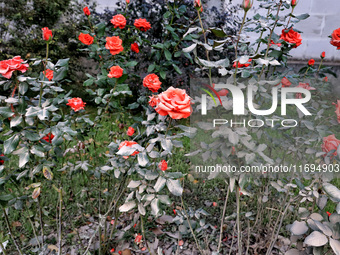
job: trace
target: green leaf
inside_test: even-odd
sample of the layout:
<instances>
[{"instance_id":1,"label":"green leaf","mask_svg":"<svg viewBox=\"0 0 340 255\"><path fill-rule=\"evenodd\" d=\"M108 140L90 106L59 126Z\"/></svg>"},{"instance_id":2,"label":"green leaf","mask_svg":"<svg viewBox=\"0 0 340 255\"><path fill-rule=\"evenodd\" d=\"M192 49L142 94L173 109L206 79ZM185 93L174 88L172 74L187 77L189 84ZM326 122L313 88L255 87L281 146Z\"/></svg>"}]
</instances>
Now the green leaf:
<instances>
[{"instance_id":1,"label":"green leaf","mask_svg":"<svg viewBox=\"0 0 340 255\"><path fill-rule=\"evenodd\" d=\"M22 116L20 115L16 117L11 120L10 125L11 128L19 125L22 121Z\"/></svg>"},{"instance_id":2,"label":"green leaf","mask_svg":"<svg viewBox=\"0 0 340 255\"><path fill-rule=\"evenodd\" d=\"M213 33L215 36L223 38L227 36L227 35L222 29L214 28L212 29L210 29Z\"/></svg>"},{"instance_id":3,"label":"green leaf","mask_svg":"<svg viewBox=\"0 0 340 255\"><path fill-rule=\"evenodd\" d=\"M39 141L40 139L40 138L39 134L33 131L28 130L24 130L22 133L22 135L26 138L31 141Z\"/></svg>"},{"instance_id":4,"label":"green leaf","mask_svg":"<svg viewBox=\"0 0 340 255\"><path fill-rule=\"evenodd\" d=\"M94 83L94 79L90 79L86 80L83 84L85 86L90 86Z\"/></svg>"},{"instance_id":5,"label":"green leaf","mask_svg":"<svg viewBox=\"0 0 340 255\"><path fill-rule=\"evenodd\" d=\"M131 61L127 63L126 66L129 67L133 67L137 65L139 63L136 61Z\"/></svg>"},{"instance_id":6,"label":"green leaf","mask_svg":"<svg viewBox=\"0 0 340 255\"><path fill-rule=\"evenodd\" d=\"M311 16L307 13L304 14L296 16L295 17L300 20L304 20L310 17Z\"/></svg>"},{"instance_id":7,"label":"green leaf","mask_svg":"<svg viewBox=\"0 0 340 255\"><path fill-rule=\"evenodd\" d=\"M13 151L13 155L18 155L19 157L19 168L20 168L24 167L29 160L29 154L30 156L28 148L24 147L23 147L18 150L14 152Z\"/></svg>"},{"instance_id":8,"label":"green leaf","mask_svg":"<svg viewBox=\"0 0 340 255\"><path fill-rule=\"evenodd\" d=\"M166 59L170 61L172 59L172 55L169 50L165 49L164 52Z\"/></svg>"},{"instance_id":9,"label":"green leaf","mask_svg":"<svg viewBox=\"0 0 340 255\"><path fill-rule=\"evenodd\" d=\"M59 81L65 78L67 74L68 69L66 68L68 67L61 67L61 68L57 70L59 71L56 71L53 77L53 81Z\"/></svg>"},{"instance_id":10,"label":"green leaf","mask_svg":"<svg viewBox=\"0 0 340 255\"><path fill-rule=\"evenodd\" d=\"M0 107L0 114L3 118L7 118L12 116L14 114L9 107Z\"/></svg>"},{"instance_id":11,"label":"green leaf","mask_svg":"<svg viewBox=\"0 0 340 255\"><path fill-rule=\"evenodd\" d=\"M164 48L164 44L158 43L156 45L152 45L152 47L160 49L163 49Z\"/></svg>"},{"instance_id":12,"label":"green leaf","mask_svg":"<svg viewBox=\"0 0 340 255\"><path fill-rule=\"evenodd\" d=\"M15 150L19 143L19 137L18 135L14 135L11 138L7 139L4 143L4 154L8 154Z\"/></svg>"},{"instance_id":13,"label":"green leaf","mask_svg":"<svg viewBox=\"0 0 340 255\"><path fill-rule=\"evenodd\" d=\"M180 74L182 74L182 72L179 67L175 64L172 64L172 65L177 73Z\"/></svg>"},{"instance_id":14,"label":"green leaf","mask_svg":"<svg viewBox=\"0 0 340 255\"><path fill-rule=\"evenodd\" d=\"M183 192L183 188L182 188L180 183L179 180L168 179L166 182L166 184L169 190L173 195L177 196L181 196Z\"/></svg>"},{"instance_id":15,"label":"green leaf","mask_svg":"<svg viewBox=\"0 0 340 255\"><path fill-rule=\"evenodd\" d=\"M155 68L156 67L155 64L151 64L148 68L148 73L151 73Z\"/></svg>"},{"instance_id":16,"label":"green leaf","mask_svg":"<svg viewBox=\"0 0 340 255\"><path fill-rule=\"evenodd\" d=\"M119 211L122 212L127 212L134 208L136 205L135 201L131 201L127 202L120 207L119 206Z\"/></svg>"},{"instance_id":17,"label":"green leaf","mask_svg":"<svg viewBox=\"0 0 340 255\"><path fill-rule=\"evenodd\" d=\"M160 75L162 79L165 79L166 78L166 74L165 71L160 71Z\"/></svg>"},{"instance_id":18,"label":"green leaf","mask_svg":"<svg viewBox=\"0 0 340 255\"><path fill-rule=\"evenodd\" d=\"M69 58L65 59L62 59L58 60L58 62L56 64L57 67L63 67L67 65L68 65L69 59Z\"/></svg>"}]
</instances>

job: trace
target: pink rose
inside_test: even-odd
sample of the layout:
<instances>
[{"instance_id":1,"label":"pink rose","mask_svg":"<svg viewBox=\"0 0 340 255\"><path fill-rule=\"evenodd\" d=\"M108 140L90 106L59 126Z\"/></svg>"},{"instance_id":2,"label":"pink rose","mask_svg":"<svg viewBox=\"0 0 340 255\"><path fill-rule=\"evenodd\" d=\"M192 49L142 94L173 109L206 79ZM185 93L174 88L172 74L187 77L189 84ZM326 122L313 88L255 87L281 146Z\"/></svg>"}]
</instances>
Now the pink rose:
<instances>
[{"instance_id":1,"label":"pink rose","mask_svg":"<svg viewBox=\"0 0 340 255\"><path fill-rule=\"evenodd\" d=\"M336 110L335 112L337 116L338 123L340 123L340 100L337 100L337 103L333 103L334 106L335 104Z\"/></svg>"},{"instance_id":2,"label":"pink rose","mask_svg":"<svg viewBox=\"0 0 340 255\"><path fill-rule=\"evenodd\" d=\"M297 87L298 88L303 88L309 90L315 90L315 88L310 86L309 83L301 83L301 81ZM301 99L302 98L302 94L301 93L297 93L296 95L296 99L297 98Z\"/></svg>"},{"instance_id":3,"label":"pink rose","mask_svg":"<svg viewBox=\"0 0 340 255\"><path fill-rule=\"evenodd\" d=\"M180 89L171 87L164 92L158 95L157 100L159 100L155 109L160 115L164 116L168 115L173 119L179 119L186 118L190 116L192 111L191 104L191 100L184 89Z\"/></svg>"},{"instance_id":4,"label":"pink rose","mask_svg":"<svg viewBox=\"0 0 340 255\"><path fill-rule=\"evenodd\" d=\"M336 139L335 135L334 134L323 138L322 151L326 152L327 153L333 150L336 150L340 144L340 140ZM332 154L335 156L337 155L337 153L336 151Z\"/></svg>"}]
</instances>

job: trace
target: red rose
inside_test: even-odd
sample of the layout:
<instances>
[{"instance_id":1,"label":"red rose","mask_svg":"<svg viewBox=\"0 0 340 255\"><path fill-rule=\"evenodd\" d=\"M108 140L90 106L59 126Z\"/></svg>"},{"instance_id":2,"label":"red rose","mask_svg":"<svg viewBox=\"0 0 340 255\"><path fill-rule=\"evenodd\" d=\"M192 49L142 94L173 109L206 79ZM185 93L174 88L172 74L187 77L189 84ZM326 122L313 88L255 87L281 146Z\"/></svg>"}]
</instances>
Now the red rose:
<instances>
[{"instance_id":1,"label":"red rose","mask_svg":"<svg viewBox=\"0 0 340 255\"><path fill-rule=\"evenodd\" d=\"M94 41L94 37L90 36L92 35L81 33L78 38L80 41L86 45L91 45L93 42Z\"/></svg>"},{"instance_id":2,"label":"red rose","mask_svg":"<svg viewBox=\"0 0 340 255\"><path fill-rule=\"evenodd\" d=\"M111 20L110 20L111 22L114 26L114 28L120 27L118 28L123 29L125 27L126 23L126 19L122 14L118 14L118 15L113 16Z\"/></svg>"},{"instance_id":3,"label":"red rose","mask_svg":"<svg viewBox=\"0 0 340 255\"><path fill-rule=\"evenodd\" d=\"M293 48L296 48L302 44L302 40L301 36L298 32L294 31L292 28L287 32L286 33L284 28L282 31L282 33L280 39L285 41L291 44L294 44Z\"/></svg>"},{"instance_id":4,"label":"red rose","mask_svg":"<svg viewBox=\"0 0 340 255\"><path fill-rule=\"evenodd\" d=\"M328 77L326 77L328 76L324 77L323 81L326 82L328 82Z\"/></svg>"},{"instance_id":5,"label":"red rose","mask_svg":"<svg viewBox=\"0 0 340 255\"><path fill-rule=\"evenodd\" d=\"M126 3L129 4L130 2L130 0L126 0Z\"/></svg>"},{"instance_id":6,"label":"red rose","mask_svg":"<svg viewBox=\"0 0 340 255\"><path fill-rule=\"evenodd\" d=\"M325 52L322 52L321 54L321 58L324 59L325 57Z\"/></svg>"},{"instance_id":7,"label":"red rose","mask_svg":"<svg viewBox=\"0 0 340 255\"><path fill-rule=\"evenodd\" d=\"M120 78L123 74L123 69L119 66L112 66L110 69L110 71L108 75L109 78Z\"/></svg>"},{"instance_id":8,"label":"red rose","mask_svg":"<svg viewBox=\"0 0 340 255\"><path fill-rule=\"evenodd\" d=\"M149 90L153 92L157 92L161 87L161 84L163 84L159 81L159 77L155 74L148 74L143 80L143 86L148 88Z\"/></svg>"},{"instance_id":9,"label":"red rose","mask_svg":"<svg viewBox=\"0 0 340 255\"><path fill-rule=\"evenodd\" d=\"M223 89L219 91L216 93L220 96L228 96L226 95L230 92L226 89Z\"/></svg>"},{"instance_id":10,"label":"red rose","mask_svg":"<svg viewBox=\"0 0 340 255\"><path fill-rule=\"evenodd\" d=\"M124 49L122 45L122 40L118 37L120 36L114 36L112 37L107 37L106 40L106 46L105 44L106 49L110 50L110 52L113 56L114 55L118 54L124 50Z\"/></svg>"},{"instance_id":11,"label":"red rose","mask_svg":"<svg viewBox=\"0 0 340 255\"><path fill-rule=\"evenodd\" d=\"M4 77L8 79L10 79L11 78L14 71L20 71L21 73L25 73L28 69L29 65L25 63L23 65L24 60L19 56L17 56L13 58L12 59L0 61L0 74Z\"/></svg>"},{"instance_id":12,"label":"red rose","mask_svg":"<svg viewBox=\"0 0 340 255\"><path fill-rule=\"evenodd\" d=\"M158 95L158 100L159 100L155 109L160 115L164 116L168 115L173 119L179 119L186 118L190 116L192 111L191 104L191 100L184 89L180 89L171 87L164 92Z\"/></svg>"},{"instance_id":13,"label":"red rose","mask_svg":"<svg viewBox=\"0 0 340 255\"><path fill-rule=\"evenodd\" d=\"M118 149L119 149L119 150L125 146L131 147L136 144L137 144L136 142L132 141L124 141L122 142L121 142ZM139 151L137 150L133 152L130 156L134 156L135 155L139 153ZM123 156L123 158L127 159L129 156Z\"/></svg>"},{"instance_id":14,"label":"red rose","mask_svg":"<svg viewBox=\"0 0 340 255\"><path fill-rule=\"evenodd\" d=\"M297 5L297 0L292 0L291 2L291 6L294 7Z\"/></svg>"},{"instance_id":15,"label":"red rose","mask_svg":"<svg viewBox=\"0 0 340 255\"><path fill-rule=\"evenodd\" d=\"M84 109L84 107L86 103L83 102L81 98L71 98L73 99L69 99L67 104L65 105L68 105L76 112L82 109Z\"/></svg>"},{"instance_id":16,"label":"red rose","mask_svg":"<svg viewBox=\"0 0 340 255\"><path fill-rule=\"evenodd\" d=\"M44 27L43 29L42 27L43 35L43 39L46 41L50 41L48 40L52 39L52 32L48 27Z\"/></svg>"},{"instance_id":17,"label":"red rose","mask_svg":"<svg viewBox=\"0 0 340 255\"><path fill-rule=\"evenodd\" d=\"M249 64L248 63L246 64L240 64L238 61L234 62L233 67L236 68L236 63L238 63L238 68L241 68L250 66L250 63L251 63L252 59L249 59L248 62L250 62Z\"/></svg>"},{"instance_id":18,"label":"red rose","mask_svg":"<svg viewBox=\"0 0 340 255\"><path fill-rule=\"evenodd\" d=\"M128 136L132 136L135 132L134 128L130 127L129 126L127 133Z\"/></svg>"},{"instance_id":19,"label":"red rose","mask_svg":"<svg viewBox=\"0 0 340 255\"><path fill-rule=\"evenodd\" d=\"M156 105L160 102L159 101L158 97L157 97L153 95L154 96L150 96L150 98L149 102L148 102L151 107L153 107L158 106Z\"/></svg>"},{"instance_id":20,"label":"red rose","mask_svg":"<svg viewBox=\"0 0 340 255\"><path fill-rule=\"evenodd\" d=\"M195 0L194 2L194 6L198 11L203 12L203 7L201 1L202 0Z\"/></svg>"},{"instance_id":21,"label":"red rose","mask_svg":"<svg viewBox=\"0 0 340 255\"><path fill-rule=\"evenodd\" d=\"M45 71L43 71L43 73L48 80L51 81L53 78L53 72L54 74L53 70L48 69Z\"/></svg>"},{"instance_id":22,"label":"red rose","mask_svg":"<svg viewBox=\"0 0 340 255\"><path fill-rule=\"evenodd\" d=\"M336 110L335 112L337 116L338 123L340 123L340 100L337 100L337 103L333 103L334 106L335 104Z\"/></svg>"},{"instance_id":23,"label":"red rose","mask_svg":"<svg viewBox=\"0 0 340 255\"><path fill-rule=\"evenodd\" d=\"M115 251L115 249L113 247L110 251L110 253L114 253Z\"/></svg>"},{"instance_id":24,"label":"red rose","mask_svg":"<svg viewBox=\"0 0 340 255\"><path fill-rule=\"evenodd\" d=\"M0 160L0 165L3 165L5 161L1 159ZM2 154L0 156L3 157L6 155Z\"/></svg>"},{"instance_id":25,"label":"red rose","mask_svg":"<svg viewBox=\"0 0 340 255\"><path fill-rule=\"evenodd\" d=\"M136 235L135 239L135 243L138 244L142 243L142 235L138 234L139 235Z\"/></svg>"},{"instance_id":26,"label":"red rose","mask_svg":"<svg viewBox=\"0 0 340 255\"><path fill-rule=\"evenodd\" d=\"M282 87L290 87L292 83L285 77L284 78L283 77L281 81Z\"/></svg>"},{"instance_id":27,"label":"red rose","mask_svg":"<svg viewBox=\"0 0 340 255\"><path fill-rule=\"evenodd\" d=\"M315 90L315 88L310 86L310 84L308 83L302 83L300 82L298 86L297 87L297 88L301 88L309 90ZM302 98L302 94L301 93L297 93L296 95L296 99L297 98L301 99Z\"/></svg>"},{"instance_id":28,"label":"red rose","mask_svg":"<svg viewBox=\"0 0 340 255\"><path fill-rule=\"evenodd\" d=\"M162 171L166 171L168 167L168 165L166 161L164 160L163 160L158 164L158 168Z\"/></svg>"},{"instance_id":29,"label":"red rose","mask_svg":"<svg viewBox=\"0 0 340 255\"><path fill-rule=\"evenodd\" d=\"M315 60L314 59L310 59L308 62L309 67L310 66L313 66L315 64Z\"/></svg>"},{"instance_id":30,"label":"red rose","mask_svg":"<svg viewBox=\"0 0 340 255\"><path fill-rule=\"evenodd\" d=\"M83 8L83 11L86 16L89 16L91 14L89 8L87 6Z\"/></svg>"},{"instance_id":31,"label":"red rose","mask_svg":"<svg viewBox=\"0 0 340 255\"><path fill-rule=\"evenodd\" d=\"M334 30L331 36L331 40L330 42L333 46L337 47L337 50L340 50L340 28L339 28L335 30Z\"/></svg>"},{"instance_id":32,"label":"red rose","mask_svg":"<svg viewBox=\"0 0 340 255\"><path fill-rule=\"evenodd\" d=\"M336 138L334 134L323 138L322 151L329 153L330 151L335 150L335 152L333 154L335 157L337 154L336 150L340 144L340 140L336 139Z\"/></svg>"},{"instance_id":33,"label":"red rose","mask_svg":"<svg viewBox=\"0 0 340 255\"><path fill-rule=\"evenodd\" d=\"M138 29L145 32L146 31L150 29L151 29L151 25L150 24L146 19L140 18L138 20L137 18L134 22L134 26Z\"/></svg>"},{"instance_id":34,"label":"red rose","mask_svg":"<svg viewBox=\"0 0 340 255\"><path fill-rule=\"evenodd\" d=\"M53 138L55 137L52 133L48 133L47 135L42 138L44 140L49 143L52 143Z\"/></svg>"},{"instance_id":35,"label":"red rose","mask_svg":"<svg viewBox=\"0 0 340 255\"><path fill-rule=\"evenodd\" d=\"M327 211L326 214L327 212L328 217L331 216L331 213Z\"/></svg>"},{"instance_id":36,"label":"red rose","mask_svg":"<svg viewBox=\"0 0 340 255\"><path fill-rule=\"evenodd\" d=\"M131 50L136 53L139 53L139 48L137 43L133 43L132 45L131 43Z\"/></svg>"}]
</instances>

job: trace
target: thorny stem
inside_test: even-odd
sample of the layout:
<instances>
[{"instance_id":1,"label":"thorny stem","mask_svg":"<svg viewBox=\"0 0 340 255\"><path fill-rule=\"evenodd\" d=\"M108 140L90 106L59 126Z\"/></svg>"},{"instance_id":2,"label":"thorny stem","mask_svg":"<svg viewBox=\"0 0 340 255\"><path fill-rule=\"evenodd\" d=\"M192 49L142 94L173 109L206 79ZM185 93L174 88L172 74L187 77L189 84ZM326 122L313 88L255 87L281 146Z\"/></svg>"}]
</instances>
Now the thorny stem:
<instances>
[{"instance_id":1,"label":"thorny stem","mask_svg":"<svg viewBox=\"0 0 340 255\"><path fill-rule=\"evenodd\" d=\"M33 223L32 220L31 220L29 215L28 214L28 218L32 228L33 232L34 235L37 241L39 248L41 248L40 242L37 236L35 228Z\"/></svg>"},{"instance_id":2,"label":"thorny stem","mask_svg":"<svg viewBox=\"0 0 340 255\"><path fill-rule=\"evenodd\" d=\"M256 55L258 52L260 48L262 36L263 36L265 29L263 29L261 33L259 38L259 42L255 53L254 55ZM269 8L267 14L267 19L268 19L270 12L271 8Z\"/></svg>"},{"instance_id":3,"label":"thorny stem","mask_svg":"<svg viewBox=\"0 0 340 255\"><path fill-rule=\"evenodd\" d=\"M5 209L3 207L3 212L5 217L5 221L8 229L13 242L20 255L24 255L23 254L18 245L16 241L12 232L8 218L8 216Z\"/></svg>"},{"instance_id":4,"label":"thorny stem","mask_svg":"<svg viewBox=\"0 0 340 255\"><path fill-rule=\"evenodd\" d=\"M218 253L220 250L222 240L223 230L224 219L225 217L226 209L228 201L230 190L229 186L227 186L227 192L224 205L223 210L222 216L221 216L220 233L219 242L217 250Z\"/></svg>"},{"instance_id":5,"label":"thorny stem","mask_svg":"<svg viewBox=\"0 0 340 255\"><path fill-rule=\"evenodd\" d=\"M199 244L195 234L191 225L189 216L188 215L184 205L183 198L181 195L181 202L183 209L184 212L186 216L188 224L194 239L197 247L199 250L201 255L204 255L205 254L201 248Z\"/></svg>"},{"instance_id":6,"label":"thorny stem","mask_svg":"<svg viewBox=\"0 0 340 255\"><path fill-rule=\"evenodd\" d=\"M44 66L43 81L45 80L46 71L46 67L48 58L49 48L49 42L47 42L46 45L46 56ZM40 90L39 103L39 107L41 107L41 102L43 91L43 83L41 83Z\"/></svg>"},{"instance_id":7,"label":"thorny stem","mask_svg":"<svg viewBox=\"0 0 340 255\"><path fill-rule=\"evenodd\" d=\"M99 190L99 199L98 203L100 204L98 204L99 216L102 216L101 215L101 198L102 182L102 176L100 172L99 177L100 178L99 185L100 185ZM100 223L99 221L99 233L98 231L99 235L99 255L101 255L102 242L101 238L102 234ZM99 217L99 218L100 221L100 217ZM106 226L106 223L105 224Z\"/></svg>"},{"instance_id":8,"label":"thorny stem","mask_svg":"<svg viewBox=\"0 0 340 255\"><path fill-rule=\"evenodd\" d=\"M200 11L198 10L197 10L199 21L201 26L204 39L206 45L207 43L207 41L204 28L203 25L203 23L200 15ZM209 81L211 87L212 85L211 69L211 67L209 67L209 68ZM207 60L210 61L209 54L208 50L205 47L206 52Z\"/></svg>"},{"instance_id":9,"label":"thorny stem","mask_svg":"<svg viewBox=\"0 0 340 255\"><path fill-rule=\"evenodd\" d=\"M118 83L117 79L115 79L115 85L112 91L112 94L108 102L107 103L105 110L105 112L107 112L109 107L109 104L113 97L113 94L116 88Z\"/></svg>"},{"instance_id":10,"label":"thorny stem","mask_svg":"<svg viewBox=\"0 0 340 255\"><path fill-rule=\"evenodd\" d=\"M272 29L270 30L270 34L268 38L267 48L264 59L266 60L267 59L270 47L270 43L272 38L273 33L275 29L279 19L279 15L280 9L283 3L283 2L284 1L280 0L280 2L278 6L275 22ZM258 78L259 81L264 71L265 64L264 66L263 64L261 72Z\"/></svg>"},{"instance_id":11,"label":"thorny stem","mask_svg":"<svg viewBox=\"0 0 340 255\"><path fill-rule=\"evenodd\" d=\"M319 66L317 72L319 72L323 63L323 60L325 59L322 58Z\"/></svg>"},{"instance_id":12,"label":"thorny stem","mask_svg":"<svg viewBox=\"0 0 340 255\"><path fill-rule=\"evenodd\" d=\"M235 59L237 59L238 55L238 47L240 39L241 34L244 26L247 14L247 10L246 12L245 10L242 22L239 33L237 39L235 50ZM234 74L234 83L236 86L236 77L238 69L238 62L236 62L236 68Z\"/></svg>"},{"instance_id":13,"label":"thorny stem","mask_svg":"<svg viewBox=\"0 0 340 255\"><path fill-rule=\"evenodd\" d=\"M58 254L61 255L62 253L62 204L63 200L62 193L62 187L60 187L59 192L59 250Z\"/></svg>"},{"instance_id":14,"label":"thorny stem","mask_svg":"<svg viewBox=\"0 0 340 255\"><path fill-rule=\"evenodd\" d=\"M288 26L291 20L291 18L293 14L295 7L296 6L292 6L292 11L291 11L289 19L286 26L284 27L287 28L288 28Z\"/></svg>"},{"instance_id":15,"label":"thorny stem","mask_svg":"<svg viewBox=\"0 0 340 255\"><path fill-rule=\"evenodd\" d=\"M250 232L251 234L250 227L250 223L248 218L247 222L248 232L247 244L246 255L248 255L250 242Z\"/></svg>"},{"instance_id":16,"label":"thorny stem","mask_svg":"<svg viewBox=\"0 0 340 255\"><path fill-rule=\"evenodd\" d=\"M42 209L40 203L40 195L37 200L37 202L39 210L39 217L41 228L42 242L42 246L44 246L44 227L42 217Z\"/></svg>"},{"instance_id":17,"label":"thorny stem","mask_svg":"<svg viewBox=\"0 0 340 255\"><path fill-rule=\"evenodd\" d=\"M145 244L145 245L147 248L150 254L151 254L151 252L149 246L148 246L145 234L144 224L143 219L143 215L141 215L140 219L141 217L141 223L142 233Z\"/></svg>"},{"instance_id":18,"label":"thorny stem","mask_svg":"<svg viewBox=\"0 0 340 255\"><path fill-rule=\"evenodd\" d=\"M236 194L237 212L237 229L238 235L237 233L238 249L238 253L241 254L242 254L242 237L241 228L240 223L241 225L240 218L240 197L239 186L237 183L236 188Z\"/></svg>"}]
</instances>

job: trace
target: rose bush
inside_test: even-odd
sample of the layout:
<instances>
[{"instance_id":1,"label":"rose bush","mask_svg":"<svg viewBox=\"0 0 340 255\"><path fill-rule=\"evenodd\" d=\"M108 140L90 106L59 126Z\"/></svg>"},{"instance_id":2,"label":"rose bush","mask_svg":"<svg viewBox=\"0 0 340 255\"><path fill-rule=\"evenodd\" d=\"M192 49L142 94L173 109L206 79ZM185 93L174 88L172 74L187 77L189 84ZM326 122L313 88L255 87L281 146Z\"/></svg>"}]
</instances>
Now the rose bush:
<instances>
[{"instance_id":1,"label":"rose bush","mask_svg":"<svg viewBox=\"0 0 340 255\"><path fill-rule=\"evenodd\" d=\"M265 0L268 15L248 21L257 25L250 30L260 35L256 42L249 42L244 35L247 16L253 1L243 1L244 18L237 35L231 36L222 29L208 28L204 18L206 14L201 1L193 1L190 7L197 15L184 30L171 23L173 18L185 12L174 3L167 6L169 13L165 15L167 36L176 39L150 45L148 39L154 25L142 16L129 19L129 1L124 1L124 7L106 24L97 24L87 6L83 10L88 24L77 38L84 44L79 47L98 63L97 74L88 74L83 86L93 99L95 110L89 117L89 102L65 92L61 86L66 80L69 59L62 59L53 64L49 58L50 46L56 39L47 27L41 39L46 45L46 57L27 60L17 57L0 62L1 85L11 91L9 97L1 96L0 119L4 133L4 141L0 148L0 189L6 193L0 195L4 218L0 224L10 233L11 243L10 252L24 253L22 247L28 247L37 252L47 253L53 249L59 254L68 254L68 243L79 243L79 254L121 252L125 248L136 253L172 253L181 248L200 254L227 254L236 251L240 254L252 254L297 253L290 245L314 254L321 250L336 251L339 240L339 189L331 183L333 177L321 176L321 172L332 168L332 174L336 174L340 143L330 126L337 122L339 102L333 108L330 98L329 85L324 79L333 72L321 64L326 54L321 53L321 63L309 62L297 73L289 69L277 70L278 66L286 66L290 51L302 44L302 34L295 32L292 25L309 15L294 16L295 2ZM253 109L270 108L274 94L282 88L304 88L311 91L312 99L306 106L313 116L305 116L299 111L287 110L284 119L298 119L299 128L292 129L280 124L283 117L275 112L271 117L277 119L270 130L259 130L254 123L268 121L261 115L254 114L250 103L245 106L246 116L253 119L253 124L246 127L232 126L229 122L216 126L211 125L210 119L222 113L223 118L232 118L232 97L234 92L221 87L221 82L213 83L215 73L227 82L253 94ZM167 71L172 68L178 73L182 72L178 66L181 58L197 64L196 73L208 79L202 83L203 88L192 87L191 92L166 84ZM220 173L213 171L202 179L191 170L200 160L207 164L223 163L228 166L268 167L260 173L248 174L238 172ZM136 71L140 64L135 58L142 54L149 46L152 50L150 56L154 61L141 76ZM26 218L32 231L28 246L26 240L12 228L19 227L16 214ZM196 195L208 185L212 185L209 195L216 193L220 201L205 201ZM270 166L281 165L286 167L295 165L295 172L288 175L270 172ZM202 90L212 97L205 97L209 114L207 119L201 116ZM135 101L131 100L132 84L145 91ZM191 157L181 165L175 159L181 153ZM289 98L304 98L304 94L294 91ZM188 152L185 144L189 139L195 151ZM168 236L160 243L157 237L160 233ZM327 203L337 206L330 212ZM237 116L234 120L240 125L242 119ZM141 114L130 116L137 108ZM332 109L330 117L325 118L328 109ZM288 233L294 236L289 240L285 239ZM212 217L205 209L219 216ZM273 10L277 11L277 16L270 15ZM284 9L290 13L280 15ZM187 126L189 116L192 126ZM266 26L258 24L260 19ZM186 208L186 202L193 206ZM285 227L286 222L293 223Z\"/></svg>"}]
</instances>

